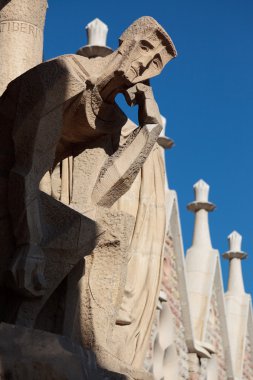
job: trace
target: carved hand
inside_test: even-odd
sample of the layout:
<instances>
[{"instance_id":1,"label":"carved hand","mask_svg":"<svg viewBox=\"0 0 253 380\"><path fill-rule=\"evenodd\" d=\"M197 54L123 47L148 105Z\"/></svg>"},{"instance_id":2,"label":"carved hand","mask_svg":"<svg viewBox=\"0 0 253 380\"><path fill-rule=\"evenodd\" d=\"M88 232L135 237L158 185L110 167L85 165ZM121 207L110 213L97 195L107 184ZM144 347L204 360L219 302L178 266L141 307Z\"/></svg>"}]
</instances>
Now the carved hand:
<instances>
[{"instance_id":1,"label":"carved hand","mask_svg":"<svg viewBox=\"0 0 253 380\"><path fill-rule=\"evenodd\" d=\"M11 267L11 271L14 289L23 295L30 298L39 297L44 294L45 283L44 272L45 265L44 254L41 248L37 245L31 245L33 244L21 246L16 252L14 260Z\"/></svg>"},{"instance_id":2,"label":"carved hand","mask_svg":"<svg viewBox=\"0 0 253 380\"><path fill-rule=\"evenodd\" d=\"M158 124L162 125L161 117L160 114L159 109L153 95L152 87L148 84L142 83L137 83L137 84L125 91L125 98L128 104L128 105L132 106L138 104L139 106L139 111L138 115L140 127L147 124Z\"/></svg>"},{"instance_id":3,"label":"carved hand","mask_svg":"<svg viewBox=\"0 0 253 380\"><path fill-rule=\"evenodd\" d=\"M146 99L154 99L152 88L150 85L142 83L138 83L126 90L124 94L127 102L129 106L133 106L137 104L140 105L144 103Z\"/></svg>"}]
</instances>

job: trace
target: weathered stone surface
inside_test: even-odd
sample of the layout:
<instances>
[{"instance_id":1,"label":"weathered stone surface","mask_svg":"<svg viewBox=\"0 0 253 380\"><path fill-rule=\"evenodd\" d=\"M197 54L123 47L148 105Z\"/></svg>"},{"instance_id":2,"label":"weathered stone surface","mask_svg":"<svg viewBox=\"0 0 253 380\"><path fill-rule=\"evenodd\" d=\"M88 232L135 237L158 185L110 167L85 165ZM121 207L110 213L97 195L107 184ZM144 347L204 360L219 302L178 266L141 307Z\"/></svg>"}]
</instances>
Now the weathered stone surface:
<instances>
[{"instance_id":1,"label":"weathered stone surface","mask_svg":"<svg viewBox=\"0 0 253 380\"><path fill-rule=\"evenodd\" d=\"M43 238L42 245L45 256L45 276L46 282L42 297L34 299L32 303L30 300L24 300L19 308L16 319L16 323L29 327L33 327L42 308L53 293L65 278L72 270L86 255L91 254L93 250L98 243L102 234L105 230L94 221L58 202L48 195L40 192L41 216L41 220L43 228Z\"/></svg>"},{"instance_id":2,"label":"weathered stone surface","mask_svg":"<svg viewBox=\"0 0 253 380\"><path fill-rule=\"evenodd\" d=\"M91 350L85 350L80 346L74 343L67 337L48 333L48 332L0 323L0 375L1 379L6 380L10 379L15 380L107 380L123 380L125 377L119 374L109 372L98 367L95 355Z\"/></svg>"},{"instance_id":3,"label":"weathered stone surface","mask_svg":"<svg viewBox=\"0 0 253 380\"><path fill-rule=\"evenodd\" d=\"M43 33L47 4L47 0L20 0L2 1L0 3L0 88L0 95L4 92L9 82L29 69L37 65L42 61L43 45Z\"/></svg>"}]
</instances>

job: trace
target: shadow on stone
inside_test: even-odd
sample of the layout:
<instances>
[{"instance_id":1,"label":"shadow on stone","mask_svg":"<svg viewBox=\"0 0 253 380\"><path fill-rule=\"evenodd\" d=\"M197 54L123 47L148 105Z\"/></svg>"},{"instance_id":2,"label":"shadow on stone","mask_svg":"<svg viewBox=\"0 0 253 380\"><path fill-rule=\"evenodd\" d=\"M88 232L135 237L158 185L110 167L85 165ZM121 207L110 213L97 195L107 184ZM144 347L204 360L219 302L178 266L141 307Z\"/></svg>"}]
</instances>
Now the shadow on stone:
<instances>
[{"instance_id":1,"label":"shadow on stone","mask_svg":"<svg viewBox=\"0 0 253 380\"><path fill-rule=\"evenodd\" d=\"M0 0L0 11L1 11L3 7L4 9L4 5L5 6L12 0Z\"/></svg>"},{"instance_id":2,"label":"shadow on stone","mask_svg":"<svg viewBox=\"0 0 253 380\"><path fill-rule=\"evenodd\" d=\"M124 376L104 370L98 367L95 354L89 350L85 350L73 342L67 337L49 333L48 332L1 323L0 326L0 378L4 380L30 380L34 379L41 380L77 380L125 380Z\"/></svg>"}]
</instances>

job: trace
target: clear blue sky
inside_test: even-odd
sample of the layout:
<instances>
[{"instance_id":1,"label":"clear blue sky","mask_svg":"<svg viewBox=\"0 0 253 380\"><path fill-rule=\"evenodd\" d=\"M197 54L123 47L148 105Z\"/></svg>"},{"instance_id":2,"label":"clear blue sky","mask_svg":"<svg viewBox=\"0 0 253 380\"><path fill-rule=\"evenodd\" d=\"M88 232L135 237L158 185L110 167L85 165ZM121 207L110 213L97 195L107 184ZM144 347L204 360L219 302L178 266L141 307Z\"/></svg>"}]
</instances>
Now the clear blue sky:
<instances>
[{"instance_id":1,"label":"clear blue sky","mask_svg":"<svg viewBox=\"0 0 253 380\"><path fill-rule=\"evenodd\" d=\"M97 16L109 26L108 45L117 48L118 37L129 24L140 16L149 15L158 20L171 36L179 53L177 58L167 66L159 77L152 80L155 96L159 104L161 112L167 119L167 134L175 140L176 146L167 152L166 163L170 188L175 189L178 194L185 250L191 245L193 225L193 215L186 211L186 204L193 200L192 185L201 177L211 186L209 199L217 205L217 210L209 216L213 246L223 253L227 248L227 235L235 229L243 235L243 250L249 253L249 258L243 262L243 268L246 291L253 293L253 205L252 197L253 189L253 151L252 147L253 135L253 0L160 0L156 1L144 0L122 2L118 0L70 0L50 0L46 24L44 58L48 59L66 53L74 53L78 48L86 43L85 25ZM227 263L222 259L225 289L227 282Z\"/></svg>"}]
</instances>

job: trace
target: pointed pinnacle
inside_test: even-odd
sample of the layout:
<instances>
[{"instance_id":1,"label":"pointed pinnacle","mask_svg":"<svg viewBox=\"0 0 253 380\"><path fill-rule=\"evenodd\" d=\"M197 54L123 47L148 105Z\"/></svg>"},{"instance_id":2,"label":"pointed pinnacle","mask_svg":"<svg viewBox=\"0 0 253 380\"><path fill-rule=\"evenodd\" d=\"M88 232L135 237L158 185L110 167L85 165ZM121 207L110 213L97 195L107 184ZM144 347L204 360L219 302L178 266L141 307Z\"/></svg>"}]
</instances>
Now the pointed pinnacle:
<instances>
[{"instance_id":1,"label":"pointed pinnacle","mask_svg":"<svg viewBox=\"0 0 253 380\"><path fill-rule=\"evenodd\" d=\"M229 250L235 252L240 252L241 250L242 237L237 231L233 231L232 233L228 235Z\"/></svg>"},{"instance_id":2,"label":"pointed pinnacle","mask_svg":"<svg viewBox=\"0 0 253 380\"><path fill-rule=\"evenodd\" d=\"M195 183L193 187L194 188L195 196L195 201L187 205L187 209L191 211L195 212L201 209L205 209L207 211L212 211L214 210L216 206L212 203L208 201L208 197L210 186L203 180L201 179Z\"/></svg>"},{"instance_id":3,"label":"pointed pinnacle","mask_svg":"<svg viewBox=\"0 0 253 380\"><path fill-rule=\"evenodd\" d=\"M95 46L106 46L106 42L108 30L108 26L98 18L95 18L94 20L87 24L86 29L88 41L88 45Z\"/></svg>"},{"instance_id":4,"label":"pointed pinnacle","mask_svg":"<svg viewBox=\"0 0 253 380\"><path fill-rule=\"evenodd\" d=\"M208 196L210 187L204 180L200 179L199 181L195 183L193 187L195 192L195 201L200 202L208 202Z\"/></svg>"},{"instance_id":5,"label":"pointed pinnacle","mask_svg":"<svg viewBox=\"0 0 253 380\"><path fill-rule=\"evenodd\" d=\"M222 256L223 256L223 258L231 260L231 259L236 258L243 259L247 257L247 253L246 253L241 250L242 239L242 235L240 235L237 231L233 231L233 232L229 234L227 238L228 240L229 247L229 251L225 252Z\"/></svg>"}]
</instances>

